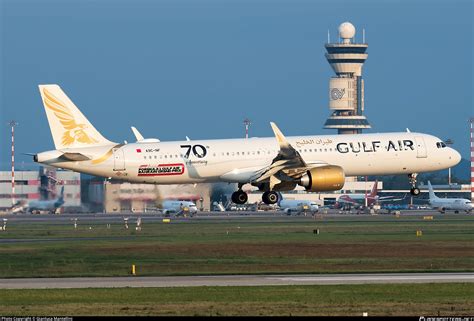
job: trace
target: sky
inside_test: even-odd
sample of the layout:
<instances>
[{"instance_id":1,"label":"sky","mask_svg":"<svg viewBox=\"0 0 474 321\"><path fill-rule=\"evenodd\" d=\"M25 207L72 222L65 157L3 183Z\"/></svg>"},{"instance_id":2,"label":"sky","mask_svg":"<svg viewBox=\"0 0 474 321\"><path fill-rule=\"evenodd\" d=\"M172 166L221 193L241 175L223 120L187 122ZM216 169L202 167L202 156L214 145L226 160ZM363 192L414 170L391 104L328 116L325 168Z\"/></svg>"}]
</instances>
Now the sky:
<instances>
[{"instance_id":1,"label":"sky","mask_svg":"<svg viewBox=\"0 0 474 321\"><path fill-rule=\"evenodd\" d=\"M443 139L452 139L464 158L469 158L469 118L474 116L473 91L473 2L468 0L403 1L303 0L94 0L0 0L0 170L10 168L10 127L6 124L13 119L17 121L15 144L17 169L35 168L30 156L20 154L54 149L53 143L37 85L58 83L104 137L116 142L135 141L129 126L136 126L145 137L163 140L206 139L245 137L243 119L251 118L250 136L265 137L272 136L270 121L276 122L285 135L335 134L335 130L322 129L329 114L329 80L334 74L324 55L329 29L331 40L336 40L338 24L349 20L357 29L356 40L361 41L364 28L369 55L363 69L365 85L365 114L373 128L365 132L416 131L431 134Z\"/></svg>"}]
</instances>

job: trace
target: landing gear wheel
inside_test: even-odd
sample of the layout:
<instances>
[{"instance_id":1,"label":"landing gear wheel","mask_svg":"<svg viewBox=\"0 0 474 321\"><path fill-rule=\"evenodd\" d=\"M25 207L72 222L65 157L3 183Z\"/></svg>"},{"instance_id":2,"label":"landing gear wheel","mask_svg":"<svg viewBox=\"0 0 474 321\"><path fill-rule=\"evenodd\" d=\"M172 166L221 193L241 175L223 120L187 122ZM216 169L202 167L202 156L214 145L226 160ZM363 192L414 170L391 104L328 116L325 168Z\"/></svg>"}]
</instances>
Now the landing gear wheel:
<instances>
[{"instance_id":1,"label":"landing gear wheel","mask_svg":"<svg viewBox=\"0 0 474 321\"><path fill-rule=\"evenodd\" d=\"M262 196L262 199L265 204L270 205L277 203L279 198L277 193L273 191L266 191L268 192L264 192Z\"/></svg>"},{"instance_id":2,"label":"landing gear wheel","mask_svg":"<svg viewBox=\"0 0 474 321\"><path fill-rule=\"evenodd\" d=\"M420 189L416 187L415 188L411 188L410 191L411 195L416 196L418 196L420 193Z\"/></svg>"},{"instance_id":3,"label":"landing gear wheel","mask_svg":"<svg viewBox=\"0 0 474 321\"><path fill-rule=\"evenodd\" d=\"M243 191L242 190L238 190L232 194L232 202L236 204L244 204L246 203L248 199L248 195Z\"/></svg>"}]
</instances>

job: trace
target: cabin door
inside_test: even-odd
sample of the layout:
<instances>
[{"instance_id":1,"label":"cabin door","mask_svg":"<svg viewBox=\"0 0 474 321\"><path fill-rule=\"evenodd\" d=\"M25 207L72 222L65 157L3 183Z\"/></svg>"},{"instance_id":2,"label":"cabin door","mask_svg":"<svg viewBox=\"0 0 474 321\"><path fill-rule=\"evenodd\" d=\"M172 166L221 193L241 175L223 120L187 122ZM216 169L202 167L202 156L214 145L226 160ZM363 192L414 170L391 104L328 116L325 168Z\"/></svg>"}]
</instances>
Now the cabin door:
<instances>
[{"instance_id":1,"label":"cabin door","mask_svg":"<svg viewBox=\"0 0 474 321\"><path fill-rule=\"evenodd\" d=\"M427 156L427 152L425 143L423 137L419 136L418 136L416 137L415 137L417 148L417 157L420 158L426 158Z\"/></svg>"},{"instance_id":2,"label":"cabin door","mask_svg":"<svg viewBox=\"0 0 474 321\"><path fill-rule=\"evenodd\" d=\"M125 162L123 149L119 148L113 148L114 162L114 171L121 171L125 170Z\"/></svg>"}]
</instances>

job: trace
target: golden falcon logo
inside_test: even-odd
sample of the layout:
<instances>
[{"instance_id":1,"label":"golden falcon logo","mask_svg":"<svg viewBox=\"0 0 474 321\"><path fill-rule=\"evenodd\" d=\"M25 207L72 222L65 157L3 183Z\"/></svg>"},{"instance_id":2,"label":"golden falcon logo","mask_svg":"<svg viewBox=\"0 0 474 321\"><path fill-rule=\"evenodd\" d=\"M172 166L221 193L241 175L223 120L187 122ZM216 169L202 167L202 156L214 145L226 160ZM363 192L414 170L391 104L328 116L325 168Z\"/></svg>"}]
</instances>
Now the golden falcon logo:
<instances>
[{"instance_id":1,"label":"golden falcon logo","mask_svg":"<svg viewBox=\"0 0 474 321\"><path fill-rule=\"evenodd\" d=\"M76 123L73 115L69 109L62 101L58 99L50 92L45 88L43 89L44 99L44 103L47 107L53 111L55 115L59 120L65 130L65 131L62 137L62 145L67 146L72 145L75 141L86 144L93 144L99 142L91 137L86 133L87 125L85 124L80 124Z\"/></svg>"}]
</instances>

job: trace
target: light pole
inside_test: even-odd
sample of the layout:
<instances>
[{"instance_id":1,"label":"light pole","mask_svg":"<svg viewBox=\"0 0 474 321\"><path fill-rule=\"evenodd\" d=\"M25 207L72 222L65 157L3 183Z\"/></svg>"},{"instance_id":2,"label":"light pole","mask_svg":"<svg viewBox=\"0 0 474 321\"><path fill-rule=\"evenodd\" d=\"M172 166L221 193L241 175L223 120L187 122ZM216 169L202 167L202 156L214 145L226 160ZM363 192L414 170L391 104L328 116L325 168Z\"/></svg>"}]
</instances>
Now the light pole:
<instances>
[{"instance_id":1,"label":"light pole","mask_svg":"<svg viewBox=\"0 0 474 321\"><path fill-rule=\"evenodd\" d=\"M14 129L18 124L15 120L11 120L8 124L11 128L11 174L12 194L11 198L12 204L12 206L15 205L15 187L14 168Z\"/></svg>"},{"instance_id":2,"label":"light pole","mask_svg":"<svg viewBox=\"0 0 474 321\"><path fill-rule=\"evenodd\" d=\"M451 185L451 168L452 167L448 168L448 185ZM454 141L451 139L446 139L444 143L449 146L454 144Z\"/></svg>"},{"instance_id":3,"label":"light pole","mask_svg":"<svg viewBox=\"0 0 474 321\"><path fill-rule=\"evenodd\" d=\"M246 137L247 140L248 138L249 127L251 123L250 119L246 118L245 118L243 122L245 126L246 133L245 137Z\"/></svg>"}]
</instances>

